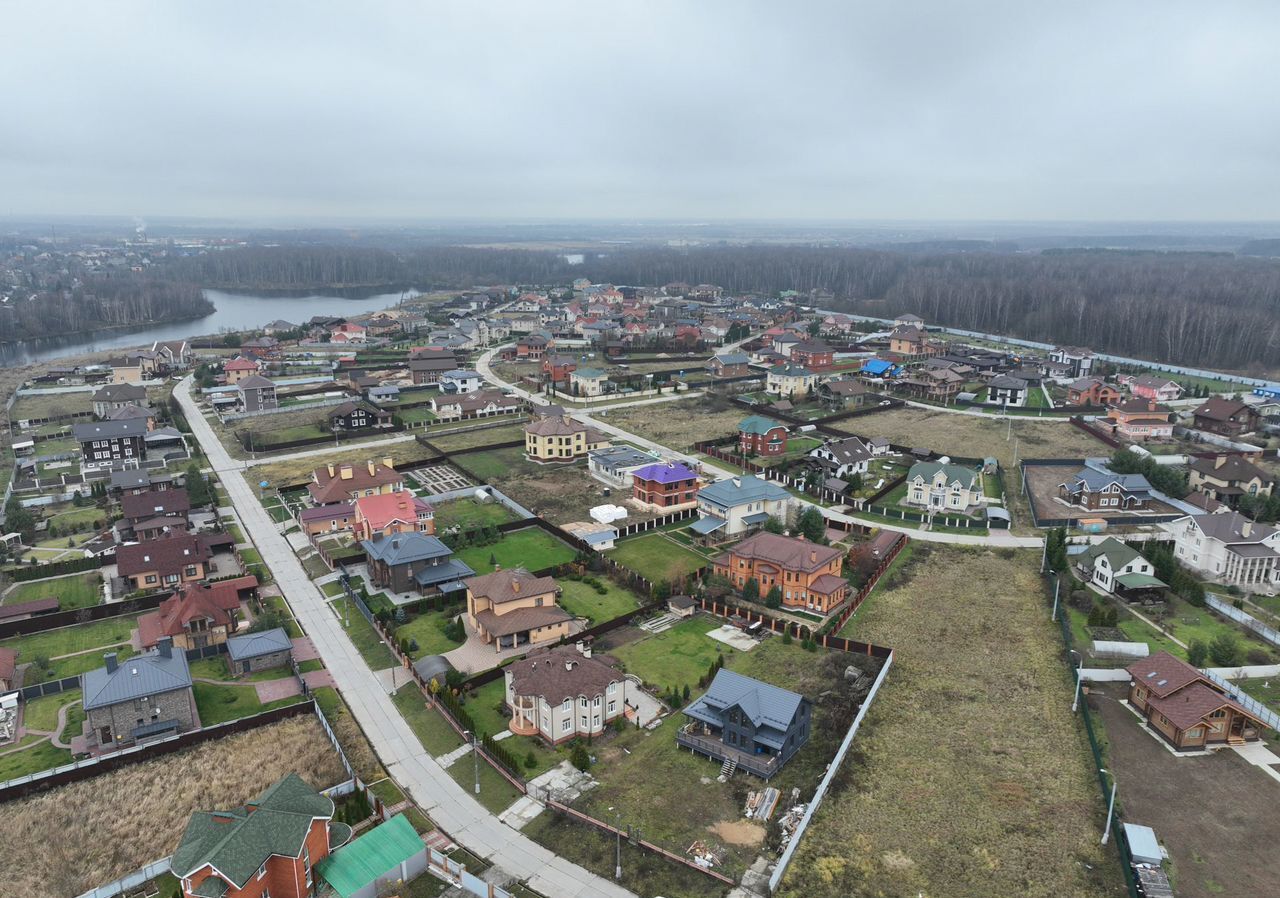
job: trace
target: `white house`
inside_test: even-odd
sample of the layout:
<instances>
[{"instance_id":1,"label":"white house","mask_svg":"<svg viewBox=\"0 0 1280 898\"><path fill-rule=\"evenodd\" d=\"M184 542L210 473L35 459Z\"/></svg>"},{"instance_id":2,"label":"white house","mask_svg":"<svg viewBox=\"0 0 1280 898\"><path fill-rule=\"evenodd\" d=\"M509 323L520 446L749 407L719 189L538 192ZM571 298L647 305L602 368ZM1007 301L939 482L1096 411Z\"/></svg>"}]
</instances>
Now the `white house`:
<instances>
[{"instance_id":1,"label":"white house","mask_svg":"<svg viewBox=\"0 0 1280 898\"><path fill-rule=\"evenodd\" d=\"M550 744L557 745L574 739L598 736L616 719L626 714L628 681L624 674L603 659L593 658L589 649L580 650L568 645L535 652L505 668L505 702L513 714L508 728L517 735L538 736Z\"/></svg>"},{"instance_id":2,"label":"white house","mask_svg":"<svg viewBox=\"0 0 1280 898\"><path fill-rule=\"evenodd\" d=\"M608 382L607 373L599 369L588 367L581 367L574 370L569 375L571 387L576 396L591 397L604 395Z\"/></svg>"},{"instance_id":3,"label":"white house","mask_svg":"<svg viewBox=\"0 0 1280 898\"><path fill-rule=\"evenodd\" d=\"M1251 520L1238 512L1220 514L1189 515L1161 526L1174 536L1176 558L1181 563L1198 571L1208 578L1230 585L1274 592L1280 585L1280 530Z\"/></svg>"},{"instance_id":4,"label":"white house","mask_svg":"<svg viewBox=\"0 0 1280 898\"><path fill-rule=\"evenodd\" d=\"M1122 541L1109 537L1100 543L1094 544L1073 559L1083 579L1097 586L1107 593L1157 588L1164 588L1164 584L1155 577L1153 566L1138 551Z\"/></svg>"},{"instance_id":5,"label":"white house","mask_svg":"<svg viewBox=\"0 0 1280 898\"><path fill-rule=\"evenodd\" d=\"M453 394L462 394L474 392L480 389L482 382L480 374L476 371L460 369L454 369L440 374L439 385L442 393Z\"/></svg>"},{"instance_id":6,"label":"white house","mask_svg":"<svg viewBox=\"0 0 1280 898\"><path fill-rule=\"evenodd\" d=\"M831 439L808 453L809 456L822 462L831 475L837 478L844 478L853 474L863 474L867 472L872 455L870 448L859 437L852 436L841 439Z\"/></svg>"},{"instance_id":7,"label":"white house","mask_svg":"<svg viewBox=\"0 0 1280 898\"><path fill-rule=\"evenodd\" d=\"M760 527L772 516L785 520L793 497L778 484L750 475L743 475L722 480L701 489L698 494L698 511L701 518L689 527L696 534L709 540L721 540L740 536Z\"/></svg>"},{"instance_id":8,"label":"white house","mask_svg":"<svg viewBox=\"0 0 1280 898\"><path fill-rule=\"evenodd\" d=\"M1029 388L1028 382L1022 379L1002 374L992 378L987 385L986 404L1004 407L1022 407L1026 404Z\"/></svg>"},{"instance_id":9,"label":"white house","mask_svg":"<svg viewBox=\"0 0 1280 898\"><path fill-rule=\"evenodd\" d=\"M818 382L818 375L803 366L791 364L779 364L769 369L766 380L766 392L788 398L805 396Z\"/></svg>"},{"instance_id":10,"label":"white house","mask_svg":"<svg viewBox=\"0 0 1280 898\"><path fill-rule=\"evenodd\" d=\"M913 465L908 473L906 502L910 505L931 510L963 511L982 502L982 493L978 474L975 470L944 462L921 462Z\"/></svg>"}]
</instances>

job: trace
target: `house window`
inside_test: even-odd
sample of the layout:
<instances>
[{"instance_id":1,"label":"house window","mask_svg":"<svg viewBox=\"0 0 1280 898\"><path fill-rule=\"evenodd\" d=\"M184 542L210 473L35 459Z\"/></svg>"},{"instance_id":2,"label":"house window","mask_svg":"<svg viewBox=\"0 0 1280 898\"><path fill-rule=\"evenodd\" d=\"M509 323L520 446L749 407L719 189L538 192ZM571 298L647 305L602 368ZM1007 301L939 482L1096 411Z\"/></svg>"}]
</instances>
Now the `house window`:
<instances>
[{"instance_id":1,"label":"house window","mask_svg":"<svg viewBox=\"0 0 1280 898\"><path fill-rule=\"evenodd\" d=\"M264 861L258 870L256 876L257 879L262 879L266 873L267 863L268 862Z\"/></svg>"},{"instance_id":2,"label":"house window","mask_svg":"<svg viewBox=\"0 0 1280 898\"><path fill-rule=\"evenodd\" d=\"M571 709L571 700L567 698L563 701L562 710L565 712L569 712Z\"/></svg>"},{"instance_id":3,"label":"house window","mask_svg":"<svg viewBox=\"0 0 1280 898\"><path fill-rule=\"evenodd\" d=\"M608 713L611 714L615 713L616 709L616 701L611 700L608 704Z\"/></svg>"},{"instance_id":4,"label":"house window","mask_svg":"<svg viewBox=\"0 0 1280 898\"><path fill-rule=\"evenodd\" d=\"M157 575L147 575L144 581L148 584L155 584L157 581Z\"/></svg>"},{"instance_id":5,"label":"house window","mask_svg":"<svg viewBox=\"0 0 1280 898\"><path fill-rule=\"evenodd\" d=\"M567 718L562 721L562 732L567 732L571 731L573 723L571 718Z\"/></svg>"}]
</instances>

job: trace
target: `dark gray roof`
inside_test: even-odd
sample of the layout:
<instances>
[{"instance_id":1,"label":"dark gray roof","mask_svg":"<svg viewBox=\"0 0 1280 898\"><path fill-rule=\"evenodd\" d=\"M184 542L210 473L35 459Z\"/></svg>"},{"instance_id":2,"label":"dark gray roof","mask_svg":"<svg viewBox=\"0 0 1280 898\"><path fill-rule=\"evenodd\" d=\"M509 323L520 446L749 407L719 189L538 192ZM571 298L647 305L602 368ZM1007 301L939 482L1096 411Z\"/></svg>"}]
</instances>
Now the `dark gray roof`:
<instances>
[{"instance_id":1,"label":"dark gray roof","mask_svg":"<svg viewBox=\"0 0 1280 898\"><path fill-rule=\"evenodd\" d=\"M73 425L73 436L79 442L84 442L130 436L145 436L148 432L146 419L131 418L127 419L80 423Z\"/></svg>"},{"instance_id":2,"label":"dark gray roof","mask_svg":"<svg viewBox=\"0 0 1280 898\"><path fill-rule=\"evenodd\" d=\"M370 558L382 561L391 566L434 558L446 557L452 555L451 550L436 537L422 533L414 532L379 537L375 539L362 541L361 546Z\"/></svg>"},{"instance_id":3,"label":"dark gray roof","mask_svg":"<svg viewBox=\"0 0 1280 898\"><path fill-rule=\"evenodd\" d=\"M414 579L421 586L426 587L437 586L451 580L460 581L473 576L477 573L465 563L455 558L451 558L438 564L426 566L416 574ZM463 584L459 583L457 588L461 588Z\"/></svg>"},{"instance_id":4,"label":"dark gray roof","mask_svg":"<svg viewBox=\"0 0 1280 898\"><path fill-rule=\"evenodd\" d=\"M1145 476L1137 474L1120 475L1085 467L1062 485L1072 492L1079 492L1083 486L1093 493L1099 491L1116 482L1124 491L1136 493L1148 493L1153 488Z\"/></svg>"},{"instance_id":5,"label":"dark gray roof","mask_svg":"<svg viewBox=\"0 0 1280 898\"><path fill-rule=\"evenodd\" d=\"M1265 524L1254 522L1238 512L1198 515L1194 516L1195 523L1206 536L1227 543L1261 543L1275 532L1275 528ZM1243 531L1247 524L1250 529L1249 535L1245 536Z\"/></svg>"},{"instance_id":6,"label":"dark gray roof","mask_svg":"<svg viewBox=\"0 0 1280 898\"><path fill-rule=\"evenodd\" d=\"M115 671L109 673L105 666L88 671L82 675L83 706L86 711L161 693L191 687L192 681L186 656L183 650L174 648L169 657L165 657L158 651L143 654L121 661Z\"/></svg>"},{"instance_id":7,"label":"dark gray roof","mask_svg":"<svg viewBox=\"0 0 1280 898\"><path fill-rule=\"evenodd\" d=\"M706 706L717 712L736 705L747 715L755 726L767 725L783 731L787 730L804 699L801 695L722 668L716 675L707 692L695 702L691 711L698 706Z\"/></svg>"},{"instance_id":8,"label":"dark gray roof","mask_svg":"<svg viewBox=\"0 0 1280 898\"><path fill-rule=\"evenodd\" d=\"M287 633L282 627L268 630L228 638L226 642L228 654L232 660L248 659L281 651L291 651L292 645Z\"/></svg>"},{"instance_id":9,"label":"dark gray roof","mask_svg":"<svg viewBox=\"0 0 1280 898\"><path fill-rule=\"evenodd\" d=\"M428 682L433 678L437 678L439 682L443 683L445 676L454 669L450 662L442 655L427 655L414 663L414 669L424 681Z\"/></svg>"},{"instance_id":10,"label":"dark gray roof","mask_svg":"<svg viewBox=\"0 0 1280 898\"><path fill-rule=\"evenodd\" d=\"M116 402L145 400L147 396L146 389L140 385L130 384L111 384L102 387L92 395L92 402Z\"/></svg>"}]
</instances>

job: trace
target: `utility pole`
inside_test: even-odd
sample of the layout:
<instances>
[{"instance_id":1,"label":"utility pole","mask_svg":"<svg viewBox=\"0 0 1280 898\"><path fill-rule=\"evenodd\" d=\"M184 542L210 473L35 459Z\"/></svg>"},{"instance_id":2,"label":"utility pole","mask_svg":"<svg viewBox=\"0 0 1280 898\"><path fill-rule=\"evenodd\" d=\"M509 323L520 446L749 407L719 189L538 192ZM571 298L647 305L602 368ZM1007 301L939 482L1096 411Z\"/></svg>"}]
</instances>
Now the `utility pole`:
<instances>
[{"instance_id":1,"label":"utility pole","mask_svg":"<svg viewBox=\"0 0 1280 898\"><path fill-rule=\"evenodd\" d=\"M1100 845L1106 845L1109 839L1111 829L1114 806L1116 797L1117 785L1115 776L1105 769L1100 769L1099 773L1110 776L1112 784L1110 794L1104 831Z\"/></svg>"}]
</instances>

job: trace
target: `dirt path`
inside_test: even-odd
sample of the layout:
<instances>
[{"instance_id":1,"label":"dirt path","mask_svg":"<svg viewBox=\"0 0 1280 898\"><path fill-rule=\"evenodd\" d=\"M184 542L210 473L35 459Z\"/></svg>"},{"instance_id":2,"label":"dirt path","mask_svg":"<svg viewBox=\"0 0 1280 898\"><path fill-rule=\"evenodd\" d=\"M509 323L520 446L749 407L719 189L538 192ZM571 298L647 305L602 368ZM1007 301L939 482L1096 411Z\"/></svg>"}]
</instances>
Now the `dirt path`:
<instances>
[{"instance_id":1,"label":"dirt path","mask_svg":"<svg viewBox=\"0 0 1280 898\"><path fill-rule=\"evenodd\" d=\"M68 703L60 708L59 711L56 731L51 738L52 744L56 747L67 749L71 748L70 742L65 739L65 732L68 714L71 708L82 703L78 700Z\"/></svg>"}]
</instances>

